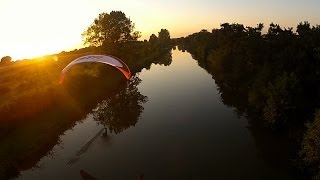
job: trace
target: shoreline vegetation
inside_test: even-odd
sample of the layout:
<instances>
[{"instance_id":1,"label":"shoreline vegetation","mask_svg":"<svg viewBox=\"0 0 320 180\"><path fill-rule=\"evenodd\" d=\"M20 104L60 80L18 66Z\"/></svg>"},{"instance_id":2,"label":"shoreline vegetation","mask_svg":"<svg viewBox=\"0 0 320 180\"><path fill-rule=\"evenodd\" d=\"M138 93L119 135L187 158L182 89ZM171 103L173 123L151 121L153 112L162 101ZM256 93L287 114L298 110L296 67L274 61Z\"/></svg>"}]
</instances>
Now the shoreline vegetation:
<instances>
[{"instance_id":1,"label":"shoreline vegetation","mask_svg":"<svg viewBox=\"0 0 320 180\"><path fill-rule=\"evenodd\" d=\"M140 81L137 75L143 68L150 69L152 64L170 65L172 60L171 49L177 46L179 50L189 52L202 68L211 74L219 88L222 100L225 105L233 107L238 115L247 117L249 124L258 124L274 134L279 134L287 136L292 150L293 166L300 169L306 177L320 179L320 45L320 26L312 26L307 22L300 23L295 33L291 28L282 28L276 24L271 24L267 32L262 34L263 24L259 24L255 27L245 27L240 24L223 23L220 28L210 31L204 30L181 38L171 39L169 31L165 29L161 29L158 36L151 34L149 41L138 41L141 32L134 31L134 24L121 11L113 11L109 14L103 12L82 35L88 47L81 49L47 56L43 58L13 62L0 63L0 155L0 179L5 179L17 177L21 171L32 167L58 143L60 135L72 127L89 113L93 113L95 119L103 124L108 131L118 133L134 125L138 120L143 109L143 104L148 100L136 88ZM88 54L107 54L115 56L123 60L130 68L134 77L128 83L115 69L97 64L92 64L77 66L70 70L63 85L58 84L58 78L61 71L68 63L77 58ZM118 110L128 101L132 110L126 116ZM112 19L120 20L125 26L118 27ZM90 88L98 85L100 88ZM108 30L100 32L102 28ZM98 106L98 110L93 110Z\"/></svg>"},{"instance_id":2,"label":"shoreline vegetation","mask_svg":"<svg viewBox=\"0 0 320 180\"><path fill-rule=\"evenodd\" d=\"M262 34L263 24L258 24L257 27L245 27L241 24L232 24L226 23L222 24L220 29L213 29L210 33L207 29L178 40L179 49L189 52L197 60L199 65L211 74L219 88L222 101L227 105L235 108L236 113L240 116L246 116L251 124L259 124L276 134L285 134L290 142L295 166L301 169L304 174L310 178L320 179L320 120L319 111L320 105L319 101L320 93L320 25L312 26L307 22L298 24L296 33L290 28L282 28L276 24L271 24L266 34Z\"/></svg>"}]
</instances>

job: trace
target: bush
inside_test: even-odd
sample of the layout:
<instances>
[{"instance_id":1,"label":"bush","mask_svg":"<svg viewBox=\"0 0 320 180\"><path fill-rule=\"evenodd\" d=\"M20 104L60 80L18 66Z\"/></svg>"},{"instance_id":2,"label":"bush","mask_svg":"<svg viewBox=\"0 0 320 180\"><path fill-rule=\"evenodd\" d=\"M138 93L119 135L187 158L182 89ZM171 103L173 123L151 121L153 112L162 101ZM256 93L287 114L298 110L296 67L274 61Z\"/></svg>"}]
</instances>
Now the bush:
<instances>
[{"instance_id":1,"label":"bush","mask_svg":"<svg viewBox=\"0 0 320 180\"><path fill-rule=\"evenodd\" d=\"M5 56L1 58L1 64L8 64L12 62L12 58L9 56Z\"/></svg>"}]
</instances>

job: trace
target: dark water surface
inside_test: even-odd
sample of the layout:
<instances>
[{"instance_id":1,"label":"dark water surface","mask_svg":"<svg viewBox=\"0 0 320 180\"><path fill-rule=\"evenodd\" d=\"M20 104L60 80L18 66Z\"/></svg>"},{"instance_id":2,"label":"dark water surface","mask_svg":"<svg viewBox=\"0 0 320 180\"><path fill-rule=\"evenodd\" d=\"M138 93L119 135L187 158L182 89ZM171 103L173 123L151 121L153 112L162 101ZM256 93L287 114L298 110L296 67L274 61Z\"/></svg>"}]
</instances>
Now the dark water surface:
<instances>
[{"instance_id":1,"label":"dark water surface","mask_svg":"<svg viewBox=\"0 0 320 180\"><path fill-rule=\"evenodd\" d=\"M94 119L94 114L88 114L86 118L80 121L71 129L61 136L61 142L54 147L50 155L43 157L33 169L21 172L19 179L81 179L81 170L99 179L137 179L138 175L143 175L145 179L294 179L294 175L288 166L289 162L283 154L286 150L278 146L282 142L274 142L266 138L256 137L258 133L248 127L248 122L245 117L238 118L233 109L224 105L221 101L214 79L192 59L190 54L174 50L171 66L152 65L150 70L143 70L138 76L142 81L137 87L139 93L147 98L146 102L142 104L143 110L138 121L132 126L116 131L105 130L103 124ZM127 109L123 109L122 113L126 113Z\"/></svg>"}]
</instances>

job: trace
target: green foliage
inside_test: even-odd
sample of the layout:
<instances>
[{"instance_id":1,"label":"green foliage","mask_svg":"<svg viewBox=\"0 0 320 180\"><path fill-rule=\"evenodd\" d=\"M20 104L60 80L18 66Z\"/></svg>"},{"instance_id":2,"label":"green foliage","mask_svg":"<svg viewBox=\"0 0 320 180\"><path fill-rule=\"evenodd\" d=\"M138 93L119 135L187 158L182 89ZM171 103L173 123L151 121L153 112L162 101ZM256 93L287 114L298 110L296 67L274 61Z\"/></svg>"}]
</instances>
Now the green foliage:
<instances>
[{"instance_id":1,"label":"green foliage","mask_svg":"<svg viewBox=\"0 0 320 180\"><path fill-rule=\"evenodd\" d=\"M314 179L320 179L320 112L318 109L315 114L314 120L313 122L308 124L307 126L307 130L304 136L302 144L301 156L306 165L309 167L309 171L312 171L313 174L315 174Z\"/></svg>"},{"instance_id":2,"label":"green foliage","mask_svg":"<svg viewBox=\"0 0 320 180\"><path fill-rule=\"evenodd\" d=\"M92 46L97 46L106 45L114 43L119 43L137 40L141 36L139 31L134 31L135 26L130 19L126 17L124 13L120 11L111 11L110 14L106 13L101 13L88 28L82 35L85 43Z\"/></svg>"},{"instance_id":3,"label":"green foliage","mask_svg":"<svg viewBox=\"0 0 320 180\"><path fill-rule=\"evenodd\" d=\"M285 130L285 132L296 131L303 131L305 122L312 121L314 110L320 108L320 26L312 26L307 22L302 22L297 27L297 33L293 32L293 28L283 28L277 24L271 23L266 34L262 34L263 24L259 24L255 27L245 27L240 24L231 24L227 23L221 24L221 29L214 29L210 32L203 30L199 32L177 40L180 49L187 50L198 61L199 65L208 71L213 76L221 94L222 101L228 105L234 107L238 113L245 115L256 122L263 124L268 128L274 131ZM319 145L315 144L310 151L312 156L308 157L313 174L320 172L320 165ZM318 128L318 119L308 131L305 139L313 139L318 142ZM292 143L298 143L301 138L296 134ZM232 94L234 99L241 99L232 104L229 100ZM304 145L305 149L310 149L311 142L309 145ZM319 112L315 118L319 119Z\"/></svg>"},{"instance_id":4,"label":"green foliage","mask_svg":"<svg viewBox=\"0 0 320 180\"><path fill-rule=\"evenodd\" d=\"M294 74L292 74L288 75L285 71L283 74L276 78L274 83L269 83L268 89L265 91L269 94L266 95L267 100L263 109L264 114L263 115L266 125L273 127L271 128L281 127L285 126L291 118L290 114L295 112L295 103L291 93L295 90L297 82L297 79Z\"/></svg>"},{"instance_id":5,"label":"green foliage","mask_svg":"<svg viewBox=\"0 0 320 180\"><path fill-rule=\"evenodd\" d=\"M237 92L242 96L247 98L247 111L263 114L262 119L265 125L274 128L283 128L291 126L303 121L297 118L308 116L306 113L312 112L312 108L316 103L312 97L318 96L316 91L311 89L318 89L317 85L319 73L315 68L320 68L319 63L318 49L320 45L319 41L308 41L311 37L316 40L319 36L317 27L311 28L308 23L300 24L298 30L300 33L309 35L301 35L293 33L292 28L282 28L278 25L272 23L269 28L267 34L262 35L263 24L258 24L257 27L245 27L240 24L235 24L223 23L220 29L214 29L211 33L205 30L192 34L178 42L182 48L188 50L199 63L205 69L212 74L222 91ZM301 33L306 31L310 33Z\"/></svg>"}]
</instances>

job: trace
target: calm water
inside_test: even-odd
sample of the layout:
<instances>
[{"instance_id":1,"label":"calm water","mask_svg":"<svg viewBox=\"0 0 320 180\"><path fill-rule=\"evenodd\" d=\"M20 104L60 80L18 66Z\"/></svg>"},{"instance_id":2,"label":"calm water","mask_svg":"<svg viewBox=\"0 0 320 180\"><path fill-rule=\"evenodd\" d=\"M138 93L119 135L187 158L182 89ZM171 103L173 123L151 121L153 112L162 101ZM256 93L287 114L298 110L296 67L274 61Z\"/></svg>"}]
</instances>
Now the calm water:
<instances>
[{"instance_id":1,"label":"calm water","mask_svg":"<svg viewBox=\"0 0 320 180\"><path fill-rule=\"evenodd\" d=\"M294 175L289 171L287 159L282 155L283 151L272 146L269 141L256 135L248 126L248 121L244 118L238 118L233 109L226 106L222 103L215 82L207 72L197 65L196 61L192 59L190 54L174 50L171 66L152 65L150 70L143 70L138 76L142 81L137 87L137 92L146 97L146 101L140 104L143 108L138 121L134 120L132 126L128 125L124 128L119 127L119 131L105 130L103 124L96 120L94 114L88 114L86 118L80 121L71 129L61 136L61 143L55 146L49 155L41 159L37 166L32 169L21 172L19 179L81 179L80 170L84 171L99 179L134 179L143 174L144 179L293 179ZM122 113L126 113L127 109L123 109Z\"/></svg>"}]
</instances>

